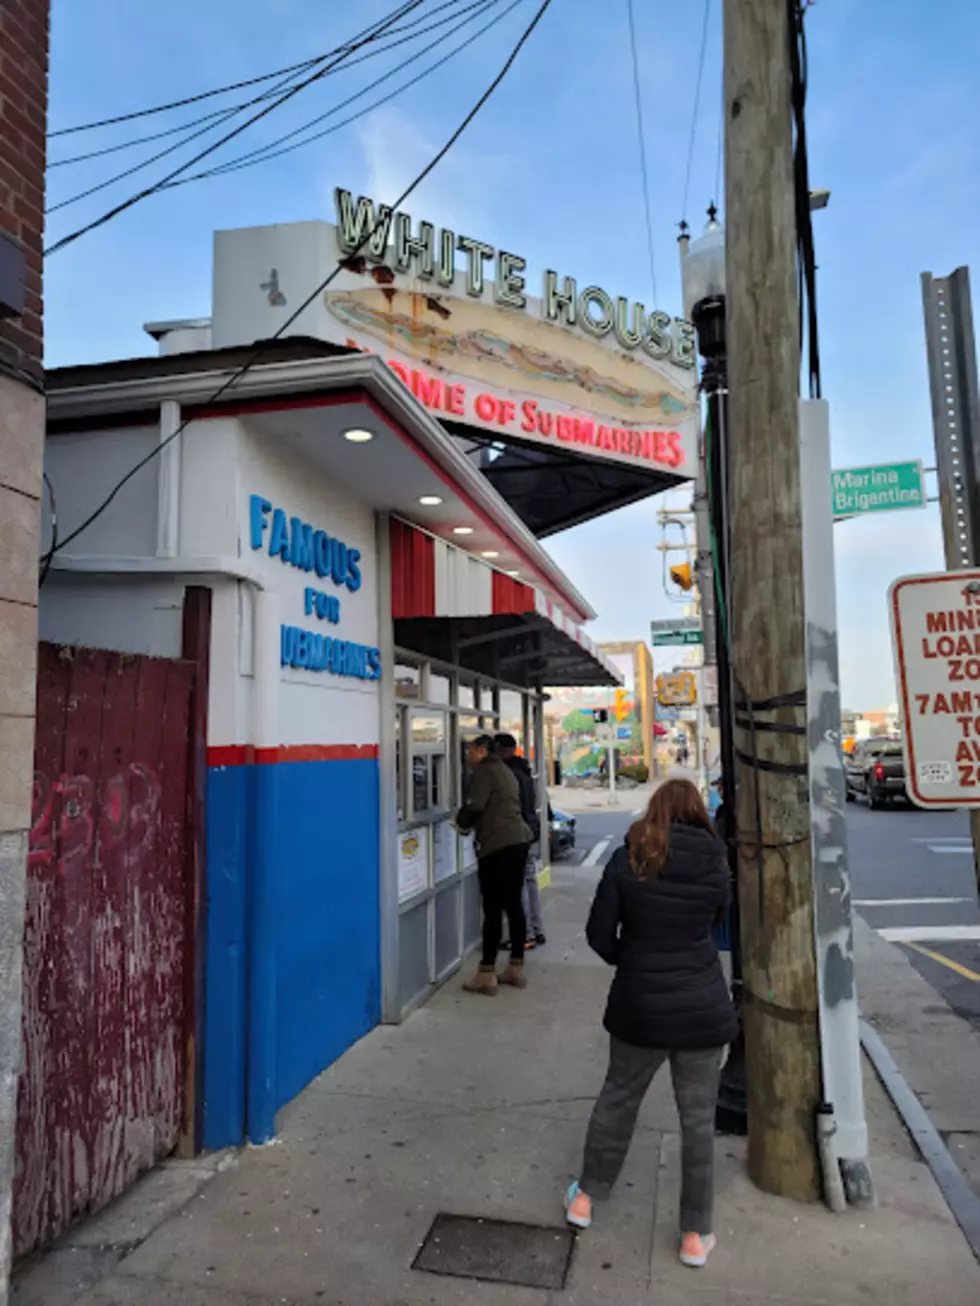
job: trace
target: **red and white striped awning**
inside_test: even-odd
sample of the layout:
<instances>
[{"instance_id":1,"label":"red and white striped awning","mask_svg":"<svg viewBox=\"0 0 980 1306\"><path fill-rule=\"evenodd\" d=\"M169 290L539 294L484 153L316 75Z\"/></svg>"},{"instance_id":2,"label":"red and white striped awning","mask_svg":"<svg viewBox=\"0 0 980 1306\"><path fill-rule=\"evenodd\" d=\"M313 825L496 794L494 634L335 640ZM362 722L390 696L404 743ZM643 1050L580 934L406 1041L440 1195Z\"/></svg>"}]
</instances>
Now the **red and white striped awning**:
<instances>
[{"instance_id":1,"label":"red and white striped awning","mask_svg":"<svg viewBox=\"0 0 980 1306\"><path fill-rule=\"evenodd\" d=\"M410 623L413 649L424 639L424 652L451 660L450 645L440 643L438 626L451 633L461 665L470 665L463 654L471 649L476 670L497 671L502 679L541 686L621 684L620 672L568 613L537 587L499 571L488 562L395 517L391 523L392 617L403 629ZM433 623L428 639L421 622ZM501 646L492 651L492 666L487 656L495 643Z\"/></svg>"}]
</instances>

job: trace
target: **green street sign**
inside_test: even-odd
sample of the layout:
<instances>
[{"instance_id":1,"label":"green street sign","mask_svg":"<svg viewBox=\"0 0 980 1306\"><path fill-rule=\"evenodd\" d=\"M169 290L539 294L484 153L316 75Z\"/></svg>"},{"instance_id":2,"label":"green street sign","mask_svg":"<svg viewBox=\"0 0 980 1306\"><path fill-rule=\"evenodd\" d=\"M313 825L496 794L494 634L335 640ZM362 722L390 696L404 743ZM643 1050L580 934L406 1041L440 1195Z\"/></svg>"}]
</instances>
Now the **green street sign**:
<instances>
[{"instance_id":1,"label":"green street sign","mask_svg":"<svg viewBox=\"0 0 980 1306\"><path fill-rule=\"evenodd\" d=\"M703 644L703 635L701 629L697 628L693 629L677 629L653 630L651 637L653 647L699 645Z\"/></svg>"},{"instance_id":2,"label":"green street sign","mask_svg":"<svg viewBox=\"0 0 980 1306\"><path fill-rule=\"evenodd\" d=\"M927 499L922 461L908 461L899 463L831 471L831 485L833 514L835 518L889 510L925 507Z\"/></svg>"}]
</instances>

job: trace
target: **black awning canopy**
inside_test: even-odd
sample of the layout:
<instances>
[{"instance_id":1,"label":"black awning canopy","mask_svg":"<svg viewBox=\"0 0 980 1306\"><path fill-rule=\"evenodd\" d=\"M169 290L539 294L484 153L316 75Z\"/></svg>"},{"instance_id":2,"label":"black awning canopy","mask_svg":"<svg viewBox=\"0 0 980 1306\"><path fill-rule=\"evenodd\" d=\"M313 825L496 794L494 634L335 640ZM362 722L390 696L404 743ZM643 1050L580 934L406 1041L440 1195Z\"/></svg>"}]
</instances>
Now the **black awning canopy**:
<instances>
[{"instance_id":1,"label":"black awning canopy","mask_svg":"<svg viewBox=\"0 0 980 1306\"><path fill-rule=\"evenodd\" d=\"M665 471L649 470L562 449L552 449L516 442L509 434L505 442L498 443L481 435L475 428L443 422L475 460L488 480L538 538L543 538L676 486L679 478Z\"/></svg>"}]
</instances>

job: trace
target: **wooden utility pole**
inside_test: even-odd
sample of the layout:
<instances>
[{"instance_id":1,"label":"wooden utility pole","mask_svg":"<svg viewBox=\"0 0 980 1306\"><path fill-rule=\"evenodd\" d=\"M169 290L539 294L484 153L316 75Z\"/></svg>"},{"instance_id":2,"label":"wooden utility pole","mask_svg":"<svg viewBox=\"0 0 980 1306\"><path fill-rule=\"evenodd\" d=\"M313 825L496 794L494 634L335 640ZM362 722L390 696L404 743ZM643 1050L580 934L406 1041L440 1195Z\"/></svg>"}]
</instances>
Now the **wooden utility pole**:
<instances>
[{"instance_id":1,"label":"wooden utility pole","mask_svg":"<svg viewBox=\"0 0 980 1306\"><path fill-rule=\"evenodd\" d=\"M806 671L800 492L799 401L800 362L791 112L790 7L787 0L726 0L724 11L726 146L726 245L733 674L735 679L740 905L743 954L750 1177L763 1190L799 1200L815 1200L821 1195L815 1124L821 1089L806 730Z\"/></svg>"}]
</instances>

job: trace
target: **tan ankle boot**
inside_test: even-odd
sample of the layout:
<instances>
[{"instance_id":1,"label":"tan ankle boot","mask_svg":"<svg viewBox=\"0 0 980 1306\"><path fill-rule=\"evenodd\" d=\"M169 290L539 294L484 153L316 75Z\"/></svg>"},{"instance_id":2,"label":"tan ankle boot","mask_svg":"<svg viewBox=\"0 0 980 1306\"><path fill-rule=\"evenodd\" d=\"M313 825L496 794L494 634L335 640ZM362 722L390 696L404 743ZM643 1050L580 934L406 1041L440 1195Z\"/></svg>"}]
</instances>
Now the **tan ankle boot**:
<instances>
[{"instance_id":1,"label":"tan ankle boot","mask_svg":"<svg viewBox=\"0 0 980 1306\"><path fill-rule=\"evenodd\" d=\"M481 965L474 977L463 985L464 991L491 996L496 995L498 991L498 982L495 967Z\"/></svg>"},{"instance_id":2,"label":"tan ankle boot","mask_svg":"<svg viewBox=\"0 0 980 1306\"><path fill-rule=\"evenodd\" d=\"M500 983L524 990L527 986L523 961L518 962L511 960L500 977Z\"/></svg>"}]
</instances>

